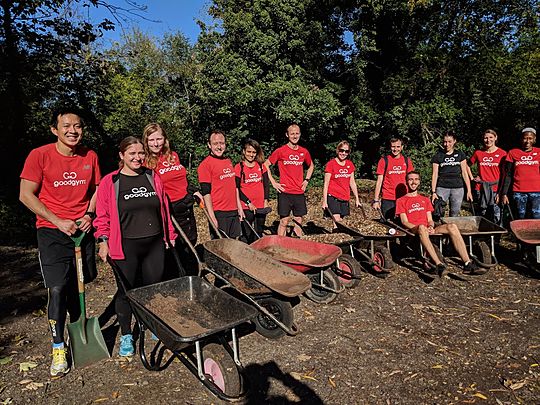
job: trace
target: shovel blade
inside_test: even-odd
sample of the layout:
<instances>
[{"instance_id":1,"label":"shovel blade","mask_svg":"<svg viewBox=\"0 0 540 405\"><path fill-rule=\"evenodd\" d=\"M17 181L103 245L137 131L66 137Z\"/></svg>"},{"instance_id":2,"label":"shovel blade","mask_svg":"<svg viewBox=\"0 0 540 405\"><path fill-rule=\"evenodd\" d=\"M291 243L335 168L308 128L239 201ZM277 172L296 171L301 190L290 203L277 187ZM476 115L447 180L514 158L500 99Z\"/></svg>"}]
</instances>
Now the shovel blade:
<instances>
[{"instance_id":1,"label":"shovel blade","mask_svg":"<svg viewBox=\"0 0 540 405\"><path fill-rule=\"evenodd\" d=\"M76 368L81 368L110 357L108 349L104 340L98 320L95 316L85 320L82 318L75 322L68 324L68 332L70 340L70 347L73 365Z\"/></svg>"}]
</instances>

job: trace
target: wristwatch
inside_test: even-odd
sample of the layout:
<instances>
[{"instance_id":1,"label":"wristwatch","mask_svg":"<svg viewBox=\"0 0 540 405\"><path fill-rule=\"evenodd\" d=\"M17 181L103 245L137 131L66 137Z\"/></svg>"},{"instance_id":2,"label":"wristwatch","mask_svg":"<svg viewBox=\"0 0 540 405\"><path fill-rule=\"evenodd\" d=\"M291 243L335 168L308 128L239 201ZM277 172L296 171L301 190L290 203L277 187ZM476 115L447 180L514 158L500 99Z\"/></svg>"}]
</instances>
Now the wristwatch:
<instances>
[{"instance_id":1,"label":"wristwatch","mask_svg":"<svg viewBox=\"0 0 540 405\"><path fill-rule=\"evenodd\" d=\"M97 238L97 242L99 243L106 242L110 239L106 236L101 236Z\"/></svg>"},{"instance_id":2,"label":"wristwatch","mask_svg":"<svg viewBox=\"0 0 540 405\"><path fill-rule=\"evenodd\" d=\"M96 218L96 213L91 211L86 211L84 215L88 215L92 220Z\"/></svg>"}]
</instances>

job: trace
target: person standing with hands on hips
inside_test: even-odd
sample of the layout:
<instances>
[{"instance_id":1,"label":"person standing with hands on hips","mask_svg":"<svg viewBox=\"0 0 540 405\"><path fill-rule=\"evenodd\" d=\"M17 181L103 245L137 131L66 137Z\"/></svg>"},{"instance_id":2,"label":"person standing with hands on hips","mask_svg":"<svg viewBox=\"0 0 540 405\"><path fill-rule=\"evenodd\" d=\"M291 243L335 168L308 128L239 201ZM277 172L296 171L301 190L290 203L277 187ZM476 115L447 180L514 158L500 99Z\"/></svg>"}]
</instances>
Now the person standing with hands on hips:
<instances>
[{"instance_id":1,"label":"person standing with hands on hips","mask_svg":"<svg viewBox=\"0 0 540 405\"><path fill-rule=\"evenodd\" d=\"M109 255L120 272L126 289L134 288L139 275L142 280L142 286L153 284L162 281L164 272L165 249L175 244L176 234L170 220L169 207L160 177L153 171L143 166L145 155L143 144L139 138L130 136L123 139L119 146L120 168L104 177L97 194L95 232L99 245L99 256L105 263ZM119 346L119 356L128 357L134 354L132 330L132 312L122 284L117 278L118 291L116 296L115 307L121 331Z\"/></svg>"},{"instance_id":2,"label":"person standing with hands on hips","mask_svg":"<svg viewBox=\"0 0 540 405\"><path fill-rule=\"evenodd\" d=\"M348 159L351 151L350 144L346 141L341 141L336 147L337 157L328 162L325 168L325 172L323 188L323 195L322 206L323 210L329 208L335 220L339 222L350 213L349 201L351 189L355 198L355 203L358 208L360 204L358 192L354 176L355 168L353 162Z\"/></svg>"},{"instance_id":3,"label":"person standing with hands on hips","mask_svg":"<svg viewBox=\"0 0 540 405\"><path fill-rule=\"evenodd\" d=\"M302 231L298 224L301 224L303 216L307 214L307 208L305 194L308 185L314 170L314 164L307 149L298 144L301 134L300 127L296 124L292 124L287 129L286 135L288 142L274 151L265 162L271 184L278 191L278 212L280 219L277 235L285 236L290 214L292 212L295 223L294 227L294 231L297 236L302 236ZM279 172L279 182L275 180L271 172L270 166L277 163ZM304 179L304 165L308 166Z\"/></svg>"},{"instance_id":4,"label":"person standing with hands on hips","mask_svg":"<svg viewBox=\"0 0 540 405\"><path fill-rule=\"evenodd\" d=\"M433 204L437 198L442 198L445 202L449 203L450 209L450 216L454 217L459 215L464 195L464 185L466 190L466 200L472 202L473 199L471 189L469 171L465 154L461 151L455 150L456 138L455 134L448 132L443 139L443 149L437 152L432 159L432 180L431 184L432 190L432 195L431 200Z\"/></svg>"},{"instance_id":5,"label":"person standing with hands on hips","mask_svg":"<svg viewBox=\"0 0 540 405\"><path fill-rule=\"evenodd\" d=\"M215 130L210 133L207 144L210 152L208 156L202 161L197 170L198 174L198 178L206 209L213 224L231 238L238 238L241 234L240 220L244 215L240 202L238 191L236 187L235 172L231 160L224 155L226 148L226 141L225 134L219 130ZM210 232L215 238L220 236L214 234L213 227L210 227Z\"/></svg>"},{"instance_id":6,"label":"person standing with hands on hips","mask_svg":"<svg viewBox=\"0 0 540 405\"><path fill-rule=\"evenodd\" d=\"M95 263L95 241L90 232L95 215L96 191L101 177L96 153L80 145L83 134L83 123L79 110L70 106L53 110L50 128L56 138L56 142L32 150L28 156L21 174L20 193L20 201L37 215L37 237L41 270L48 293L47 315L53 344L50 371L51 376L63 375L69 371L64 342L65 323L68 311L72 322L78 320L81 314L78 298L77 279L74 250L75 245L71 237L80 231L87 232L82 242L84 281L90 283L97 275Z\"/></svg>"}]
</instances>

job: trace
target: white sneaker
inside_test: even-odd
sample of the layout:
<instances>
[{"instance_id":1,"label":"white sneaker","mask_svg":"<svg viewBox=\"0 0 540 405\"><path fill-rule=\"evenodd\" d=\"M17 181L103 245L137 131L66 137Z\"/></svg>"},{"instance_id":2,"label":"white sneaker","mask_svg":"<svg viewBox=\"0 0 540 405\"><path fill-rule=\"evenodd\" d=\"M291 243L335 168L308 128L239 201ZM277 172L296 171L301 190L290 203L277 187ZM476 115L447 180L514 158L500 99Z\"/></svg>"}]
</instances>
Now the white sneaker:
<instances>
[{"instance_id":1,"label":"white sneaker","mask_svg":"<svg viewBox=\"0 0 540 405\"><path fill-rule=\"evenodd\" d=\"M53 359L51 364L50 371L51 376L56 376L60 374L65 374L69 371L69 367L67 362L66 353L66 348L53 348L52 355Z\"/></svg>"}]
</instances>

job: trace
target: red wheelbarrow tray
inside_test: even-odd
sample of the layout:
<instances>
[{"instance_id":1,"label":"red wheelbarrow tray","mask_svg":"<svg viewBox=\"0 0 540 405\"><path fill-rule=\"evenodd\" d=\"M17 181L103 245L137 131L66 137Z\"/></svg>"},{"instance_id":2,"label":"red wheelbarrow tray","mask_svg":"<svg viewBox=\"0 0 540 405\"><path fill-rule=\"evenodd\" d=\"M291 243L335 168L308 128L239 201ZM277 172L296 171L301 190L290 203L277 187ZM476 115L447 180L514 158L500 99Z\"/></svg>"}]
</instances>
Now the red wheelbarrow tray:
<instances>
[{"instance_id":1,"label":"red wheelbarrow tray","mask_svg":"<svg viewBox=\"0 0 540 405\"><path fill-rule=\"evenodd\" d=\"M338 246L329 244L276 235L269 235L257 240L250 245L252 248L265 253L277 260L299 271L304 272L316 267L321 268L327 267L333 264L342 252Z\"/></svg>"},{"instance_id":2,"label":"red wheelbarrow tray","mask_svg":"<svg viewBox=\"0 0 540 405\"><path fill-rule=\"evenodd\" d=\"M523 219L519 220L515 220L510 222L510 226L511 230L514 234L521 242L532 245L540 245L540 219Z\"/></svg>"}]
</instances>

